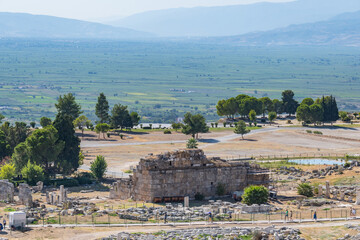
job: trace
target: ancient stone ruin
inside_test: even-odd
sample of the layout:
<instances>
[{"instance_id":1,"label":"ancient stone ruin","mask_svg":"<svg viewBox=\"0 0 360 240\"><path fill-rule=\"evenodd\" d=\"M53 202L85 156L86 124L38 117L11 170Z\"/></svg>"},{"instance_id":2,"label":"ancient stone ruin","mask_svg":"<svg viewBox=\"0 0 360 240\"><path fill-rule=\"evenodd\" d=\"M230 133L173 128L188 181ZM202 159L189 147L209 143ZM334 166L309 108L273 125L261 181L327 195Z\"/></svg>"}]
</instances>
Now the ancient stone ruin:
<instances>
[{"instance_id":1,"label":"ancient stone ruin","mask_svg":"<svg viewBox=\"0 0 360 240\"><path fill-rule=\"evenodd\" d=\"M61 204L67 201L67 191L64 187L64 185L61 185L60 188L59 195L56 194L56 192L46 192L46 201L48 204L55 205Z\"/></svg>"},{"instance_id":2,"label":"ancient stone ruin","mask_svg":"<svg viewBox=\"0 0 360 240\"><path fill-rule=\"evenodd\" d=\"M14 200L14 185L7 180L0 180L0 201L11 202L15 201Z\"/></svg>"},{"instance_id":3,"label":"ancient stone ruin","mask_svg":"<svg viewBox=\"0 0 360 240\"><path fill-rule=\"evenodd\" d=\"M145 158L141 159L139 165L135 168L132 176L120 180L113 184L110 194L110 198L117 199L127 199L131 198L138 201L159 202L163 201L167 202L172 201L183 201L185 196L189 196L192 200L197 193L207 197L217 196L217 186L222 186L225 190L225 194L231 194L235 191L240 191L249 185L268 185L269 181L269 174L267 170L261 168L257 165L252 165L246 162L236 162L226 161L219 158L207 158L202 150L197 149L195 150L183 150L171 152L167 152L156 156L150 155Z\"/></svg>"},{"instance_id":4,"label":"ancient stone ruin","mask_svg":"<svg viewBox=\"0 0 360 240\"><path fill-rule=\"evenodd\" d=\"M33 201L32 196L32 191L28 184L24 183L20 183L22 184L19 184L19 201L24 205L28 206L32 206Z\"/></svg>"}]
</instances>

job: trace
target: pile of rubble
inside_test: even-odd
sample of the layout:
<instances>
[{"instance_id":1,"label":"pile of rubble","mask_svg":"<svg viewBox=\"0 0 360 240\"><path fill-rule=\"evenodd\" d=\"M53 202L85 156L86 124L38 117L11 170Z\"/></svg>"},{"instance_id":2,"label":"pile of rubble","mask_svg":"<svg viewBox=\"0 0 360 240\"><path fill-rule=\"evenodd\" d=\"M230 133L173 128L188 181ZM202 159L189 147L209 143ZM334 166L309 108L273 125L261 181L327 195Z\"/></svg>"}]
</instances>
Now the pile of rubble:
<instances>
[{"instance_id":1,"label":"pile of rubble","mask_svg":"<svg viewBox=\"0 0 360 240\"><path fill-rule=\"evenodd\" d=\"M209 200L209 204L197 207L190 207L192 208L185 207L181 204L167 204L165 208L161 207L150 207L148 208L145 206L138 208L132 208L116 210L116 212L121 219L137 220L142 221L146 221L149 219L156 219L161 220L165 218L165 212L169 220L174 221L178 221L190 218L194 221L207 219L205 218L209 216L209 211L216 219L223 219L234 213L261 213L279 210L271 205L256 205L248 206L239 202L235 203L226 202L221 200L213 201L215 200Z\"/></svg>"},{"instance_id":2,"label":"pile of rubble","mask_svg":"<svg viewBox=\"0 0 360 240\"><path fill-rule=\"evenodd\" d=\"M336 239L339 240L360 240L360 233L354 236L349 235L351 234L347 234L342 238ZM360 226L350 225L345 225L345 227L347 227L349 229L353 229L358 231L359 233L360 231Z\"/></svg>"},{"instance_id":3,"label":"pile of rubble","mask_svg":"<svg viewBox=\"0 0 360 240\"><path fill-rule=\"evenodd\" d=\"M315 179L313 178L323 179L327 176L330 176L334 174L341 174L344 170L345 169L343 166L335 165L333 166L329 166L325 168L321 169L315 169L311 171L305 171L301 169L293 167L291 167L281 166L279 171L277 172L282 175L289 176L286 178L290 180L294 179L298 180L303 179ZM347 168L346 169L351 171L352 167L351 167Z\"/></svg>"},{"instance_id":4,"label":"pile of rubble","mask_svg":"<svg viewBox=\"0 0 360 240\"><path fill-rule=\"evenodd\" d=\"M300 230L284 227L277 229L273 226L265 228L252 228L234 227L230 228L212 227L206 228L188 229L168 231L162 231L155 233L151 233L147 234L143 233L136 233L132 234L123 232L118 234L117 236L113 235L107 238L103 238L103 240L118 240L122 239L137 240L143 240L152 239L156 240L169 239L241 239L247 236L253 236L253 239L279 239L298 240L302 239L300 236Z\"/></svg>"}]
</instances>

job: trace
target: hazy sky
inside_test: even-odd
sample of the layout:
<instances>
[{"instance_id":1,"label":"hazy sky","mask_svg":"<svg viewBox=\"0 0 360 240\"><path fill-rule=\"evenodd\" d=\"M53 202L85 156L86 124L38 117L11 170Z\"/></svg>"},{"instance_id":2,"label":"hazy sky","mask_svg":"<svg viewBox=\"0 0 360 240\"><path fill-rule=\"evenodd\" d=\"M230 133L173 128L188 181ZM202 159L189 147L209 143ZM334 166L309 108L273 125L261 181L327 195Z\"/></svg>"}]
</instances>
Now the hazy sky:
<instances>
[{"instance_id":1,"label":"hazy sky","mask_svg":"<svg viewBox=\"0 0 360 240\"><path fill-rule=\"evenodd\" d=\"M22 12L36 14L40 14L87 20L114 20L112 19L130 15L141 12L152 10L183 7L210 6L245 4L268 1L266 2L287 2L292 0L0 0L0 12Z\"/></svg>"}]
</instances>

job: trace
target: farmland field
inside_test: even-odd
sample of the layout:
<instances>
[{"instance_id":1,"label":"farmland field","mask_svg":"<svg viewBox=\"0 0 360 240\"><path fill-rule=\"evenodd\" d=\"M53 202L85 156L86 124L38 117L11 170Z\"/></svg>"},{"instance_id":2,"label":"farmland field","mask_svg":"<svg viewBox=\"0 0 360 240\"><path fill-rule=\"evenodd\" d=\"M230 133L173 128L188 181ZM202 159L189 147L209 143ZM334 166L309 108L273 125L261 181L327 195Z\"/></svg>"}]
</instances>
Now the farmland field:
<instances>
[{"instance_id":1,"label":"farmland field","mask_svg":"<svg viewBox=\"0 0 360 240\"><path fill-rule=\"evenodd\" d=\"M297 99L333 94L337 99L340 109L354 111L360 108L360 48L312 47L240 47L216 45L209 45L187 42L139 42L28 40L0 39L0 112L12 121L38 121L41 116L55 117L54 104L58 96L70 92L74 93L84 112L89 118L95 120L94 110L98 94L104 92L111 105L118 103L129 105L130 111L138 111L142 117L142 122L171 122L188 111L203 113L209 121L217 118L215 106L219 99L228 98L243 93L259 97L281 98L281 92L285 89L293 89Z\"/></svg>"}]
</instances>

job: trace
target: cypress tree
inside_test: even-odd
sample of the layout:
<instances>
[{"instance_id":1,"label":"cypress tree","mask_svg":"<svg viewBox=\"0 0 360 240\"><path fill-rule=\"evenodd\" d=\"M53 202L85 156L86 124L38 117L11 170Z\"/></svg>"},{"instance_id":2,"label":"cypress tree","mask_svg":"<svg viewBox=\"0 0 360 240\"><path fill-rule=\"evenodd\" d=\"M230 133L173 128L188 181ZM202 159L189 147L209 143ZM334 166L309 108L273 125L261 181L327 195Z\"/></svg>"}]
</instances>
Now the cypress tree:
<instances>
[{"instance_id":1,"label":"cypress tree","mask_svg":"<svg viewBox=\"0 0 360 240\"><path fill-rule=\"evenodd\" d=\"M98 96L98 101L96 105L95 110L96 115L99 119L99 123L108 123L109 121L109 113L108 115L109 109L109 104L104 93L100 93L99 98Z\"/></svg>"}]
</instances>

